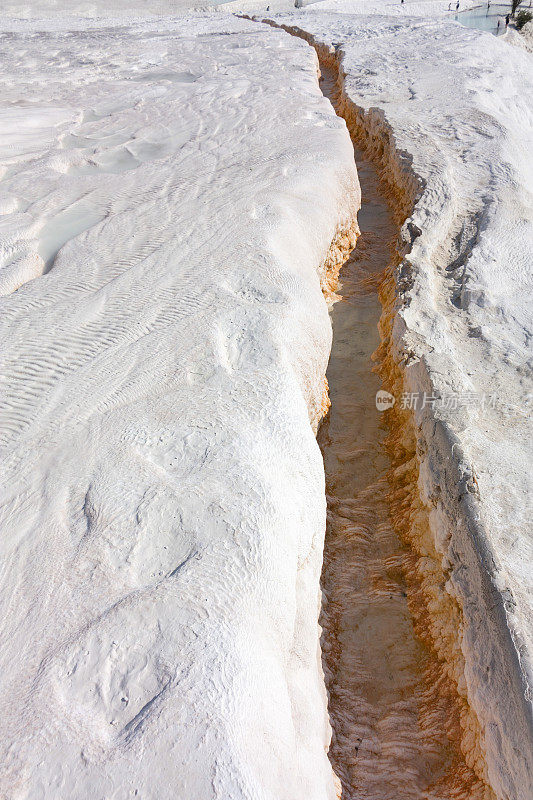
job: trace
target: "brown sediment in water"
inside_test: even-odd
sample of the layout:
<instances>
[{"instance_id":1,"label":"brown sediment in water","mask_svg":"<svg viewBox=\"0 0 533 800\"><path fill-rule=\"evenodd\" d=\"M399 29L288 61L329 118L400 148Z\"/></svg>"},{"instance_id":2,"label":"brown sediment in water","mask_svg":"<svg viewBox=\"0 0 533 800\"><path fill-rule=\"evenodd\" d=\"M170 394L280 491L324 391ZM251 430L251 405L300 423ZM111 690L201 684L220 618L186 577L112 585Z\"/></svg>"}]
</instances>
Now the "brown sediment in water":
<instances>
[{"instance_id":1,"label":"brown sediment in water","mask_svg":"<svg viewBox=\"0 0 533 800\"><path fill-rule=\"evenodd\" d=\"M481 726L468 701L462 648L462 610L447 582L449 577L429 523L429 511L418 491L420 462L412 413L398 402L384 414L376 410L375 394L382 387L399 399L404 389L402 365L392 352L392 329L397 309L399 279L398 266L402 258L399 231L415 206L422 187L407 163L398 157L390 130L379 114L369 118L344 95L337 55L300 30L281 26L314 46L320 60L322 90L346 122L352 138L362 189L361 238L340 273L340 300L332 308L334 338L328 374L332 407L317 435L324 456L328 502L328 517L322 578L324 600L321 620L323 659L333 733L329 756L346 800L390 800L397 797L406 800L492 800L496 796L489 786Z\"/></svg>"},{"instance_id":2,"label":"brown sediment in water","mask_svg":"<svg viewBox=\"0 0 533 800\"><path fill-rule=\"evenodd\" d=\"M387 800L394 795L404 798L471 798L488 800L493 794L484 781L483 762L476 750L476 736L463 748L465 733L471 734L473 726L467 701L459 695L453 676L461 670L460 651L456 635L460 628L460 609L442 586L445 580L417 492L418 472L414 436L406 413L398 418L391 411L382 416L375 406L375 393L382 387L401 397L401 372L388 358L387 337L395 303L387 304L387 288L394 294L393 268L399 260L395 246L398 228L375 169L361 151L356 153L364 199L360 216L361 235L356 249L341 272L340 300L332 309L334 339L328 375L331 387L332 407L318 434L325 461L328 501L328 519L322 579L325 606L322 615L324 664L333 732L330 758L343 787L343 797ZM432 614L438 613L438 642L433 634ZM452 670L447 659L451 654L459 662ZM441 586L442 598L435 596L435 586ZM396 379L390 383L389 368Z\"/></svg>"},{"instance_id":3,"label":"brown sediment in water","mask_svg":"<svg viewBox=\"0 0 533 800\"><path fill-rule=\"evenodd\" d=\"M323 86L347 123L353 140L362 189L361 236L358 247L341 272L341 302L333 310L334 343L328 376L332 387L332 409L319 434L325 460L329 510L322 580L326 599L322 621L324 658L333 733L331 761L342 782L344 798L427 798L489 800L495 796L488 783L479 722L467 699L461 645L462 609L446 588L447 577L430 528L427 510L419 495L419 466L414 425L409 411L398 402L380 418L374 404L375 392L382 387L399 399L404 389L401 366L394 359L391 343L397 296L396 269L401 260L398 244L400 228L412 210L419 188L415 180L391 157L393 145L384 126L381 138L370 137L357 110L341 93L336 57L318 51L323 75ZM353 335L335 342L339 316L346 317L340 324ZM361 331L361 325L380 330L372 352L372 333ZM355 393L359 405L349 409Z\"/></svg>"}]
</instances>

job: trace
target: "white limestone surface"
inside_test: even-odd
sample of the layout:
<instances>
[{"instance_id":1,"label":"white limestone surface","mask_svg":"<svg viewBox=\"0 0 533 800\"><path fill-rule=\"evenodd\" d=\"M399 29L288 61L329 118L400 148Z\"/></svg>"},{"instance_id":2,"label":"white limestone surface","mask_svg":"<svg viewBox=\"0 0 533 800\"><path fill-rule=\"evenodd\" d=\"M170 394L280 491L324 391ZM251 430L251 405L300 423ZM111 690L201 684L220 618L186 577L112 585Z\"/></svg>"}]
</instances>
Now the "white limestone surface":
<instances>
[{"instance_id":1,"label":"white limestone surface","mask_svg":"<svg viewBox=\"0 0 533 800\"><path fill-rule=\"evenodd\" d=\"M334 798L334 786L327 754L329 732L318 640L319 579L325 518L323 466L311 425L318 417L332 332L318 276L334 235L352 224L360 196L347 129L318 89L315 54L307 45L271 28L218 15L140 22L106 19L4 20L2 33L0 279L2 414L0 689L0 796L8 800L166 800Z\"/></svg>"},{"instance_id":2,"label":"white limestone surface","mask_svg":"<svg viewBox=\"0 0 533 800\"><path fill-rule=\"evenodd\" d=\"M533 54L533 20L524 25L520 31L510 26L505 34L505 40L511 44L522 48L531 54Z\"/></svg>"},{"instance_id":3,"label":"white limestone surface","mask_svg":"<svg viewBox=\"0 0 533 800\"><path fill-rule=\"evenodd\" d=\"M305 28L305 16L307 12L321 12L325 11L352 15L357 14L362 15L397 16L401 18L416 17L423 17L428 19L445 18L454 19L456 3L449 0L407 0L403 3L398 0L298 0L300 7L295 11L295 0L229 0L229 2L218 3L216 9L224 11L230 11L234 13L259 14L267 10L273 13L285 12L289 11L293 13L292 24L301 23ZM479 0L460 0L460 11L473 7L479 6Z\"/></svg>"},{"instance_id":4,"label":"white limestone surface","mask_svg":"<svg viewBox=\"0 0 533 800\"><path fill-rule=\"evenodd\" d=\"M320 4L317 8L323 11L353 15L362 15L397 16L401 18L416 17L421 17L431 20L444 17L454 18L456 11L456 1L444 0L404 0L404 4L399 0L320 0ZM480 5L479 0L460 0L460 11Z\"/></svg>"},{"instance_id":5,"label":"white limestone surface","mask_svg":"<svg viewBox=\"0 0 533 800\"><path fill-rule=\"evenodd\" d=\"M419 187L413 213L403 229L407 254L398 275L399 298L393 344L404 367L406 388L417 395L415 417L419 432L420 492L431 513L432 527L449 579L445 587L462 605L465 625L459 633L466 664L465 689L481 725L490 781L498 797L528 800L533 794L532 678L533 652L533 552L531 486L531 369L533 241L533 66L531 55L492 36L441 21L314 12L303 15L279 15L277 23L302 28L341 62L345 95L357 110L359 122L392 184L400 191L415 179Z\"/></svg>"},{"instance_id":6,"label":"white limestone surface","mask_svg":"<svg viewBox=\"0 0 533 800\"><path fill-rule=\"evenodd\" d=\"M2 10L4 16L17 19L55 19L67 16L75 16L91 20L93 25L96 18L107 18L122 19L128 22L135 18L146 18L154 16L160 16L165 17L213 8L214 4L211 0L156 0L113 0L107 4L100 0L4 0Z\"/></svg>"}]
</instances>

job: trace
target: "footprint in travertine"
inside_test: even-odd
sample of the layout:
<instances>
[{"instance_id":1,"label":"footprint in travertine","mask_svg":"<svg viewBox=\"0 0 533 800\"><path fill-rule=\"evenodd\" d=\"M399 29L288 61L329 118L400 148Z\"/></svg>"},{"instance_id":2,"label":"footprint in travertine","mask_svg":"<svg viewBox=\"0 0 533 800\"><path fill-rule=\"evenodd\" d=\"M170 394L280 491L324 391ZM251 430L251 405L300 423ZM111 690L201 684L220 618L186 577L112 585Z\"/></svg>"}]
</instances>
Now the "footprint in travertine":
<instances>
[{"instance_id":1,"label":"footprint in travertine","mask_svg":"<svg viewBox=\"0 0 533 800\"><path fill-rule=\"evenodd\" d=\"M157 709L162 697L172 684L171 656L168 646L163 658L152 655L161 650L164 633L158 625L153 623L136 630L133 621L143 608L152 607L158 608L167 597L164 589L160 594L128 593L109 606L102 603L101 612L85 630L72 631L70 640L48 658L40 674L32 702L43 705L52 702L68 722L70 734L78 741L84 741L84 760L89 761L101 758L103 753L118 743L119 739L144 724Z\"/></svg>"}]
</instances>

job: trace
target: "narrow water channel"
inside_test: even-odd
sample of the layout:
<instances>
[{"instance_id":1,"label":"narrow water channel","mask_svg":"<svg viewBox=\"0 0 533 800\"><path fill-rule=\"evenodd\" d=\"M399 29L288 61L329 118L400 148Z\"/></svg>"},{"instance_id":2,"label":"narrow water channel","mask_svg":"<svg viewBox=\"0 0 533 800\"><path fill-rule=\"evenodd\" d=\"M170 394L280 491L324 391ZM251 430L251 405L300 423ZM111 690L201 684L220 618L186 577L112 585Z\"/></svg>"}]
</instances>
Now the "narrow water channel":
<instances>
[{"instance_id":1,"label":"narrow water channel","mask_svg":"<svg viewBox=\"0 0 533 800\"><path fill-rule=\"evenodd\" d=\"M358 218L361 234L356 247L340 273L339 300L332 308L333 344L327 375L332 408L320 427L318 438L325 464L328 517L322 578L324 598L322 647L333 736L329 757L343 787L343 800L446 800L485 797L481 787L465 786L463 758L446 734L446 708L435 701L435 687L431 686L431 656L417 636L409 607L409 564L414 558L395 532L390 518L388 472L391 465L383 442L387 432L374 398L382 383L373 368L372 355L379 345L378 323L382 310L378 295L379 284L393 256L398 231L373 164L355 147L355 155L362 192L362 207ZM326 96L333 97L335 77L322 68L321 88Z\"/></svg>"}]
</instances>

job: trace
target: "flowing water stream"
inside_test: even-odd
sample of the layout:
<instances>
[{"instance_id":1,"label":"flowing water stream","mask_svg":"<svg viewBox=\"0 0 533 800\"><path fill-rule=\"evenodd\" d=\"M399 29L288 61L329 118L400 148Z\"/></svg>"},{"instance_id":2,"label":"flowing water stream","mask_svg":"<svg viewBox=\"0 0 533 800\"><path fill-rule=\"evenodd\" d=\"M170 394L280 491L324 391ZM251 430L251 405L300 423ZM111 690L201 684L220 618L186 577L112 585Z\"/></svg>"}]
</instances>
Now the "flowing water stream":
<instances>
[{"instance_id":1,"label":"flowing water stream","mask_svg":"<svg viewBox=\"0 0 533 800\"><path fill-rule=\"evenodd\" d=\"M332 308L333 344L327 375L332 408L319 429L318 440L324 457L328 502L328 517L322 578L324 596L322 649L333 735L330 758L343 787L343 800L438 800L485 797L482 787L464 784L465 767L460 753L446 733L446 704L439 703L431 678L431 655L417 636L409 605L409 569L413 556L394 530L390 515L388 474L390 464L385 445L387 430L374 400L381 383L371 357L380 343L378 325L382 309L377 292L385 271L393 258L398 230L374 165L354 146L362 194L362 205L359 217L361 234L356 247L340 272L339 299ZM335 89L335 77L322 67L321 90L331 99Z\"/></svg>"}]
</instances>

